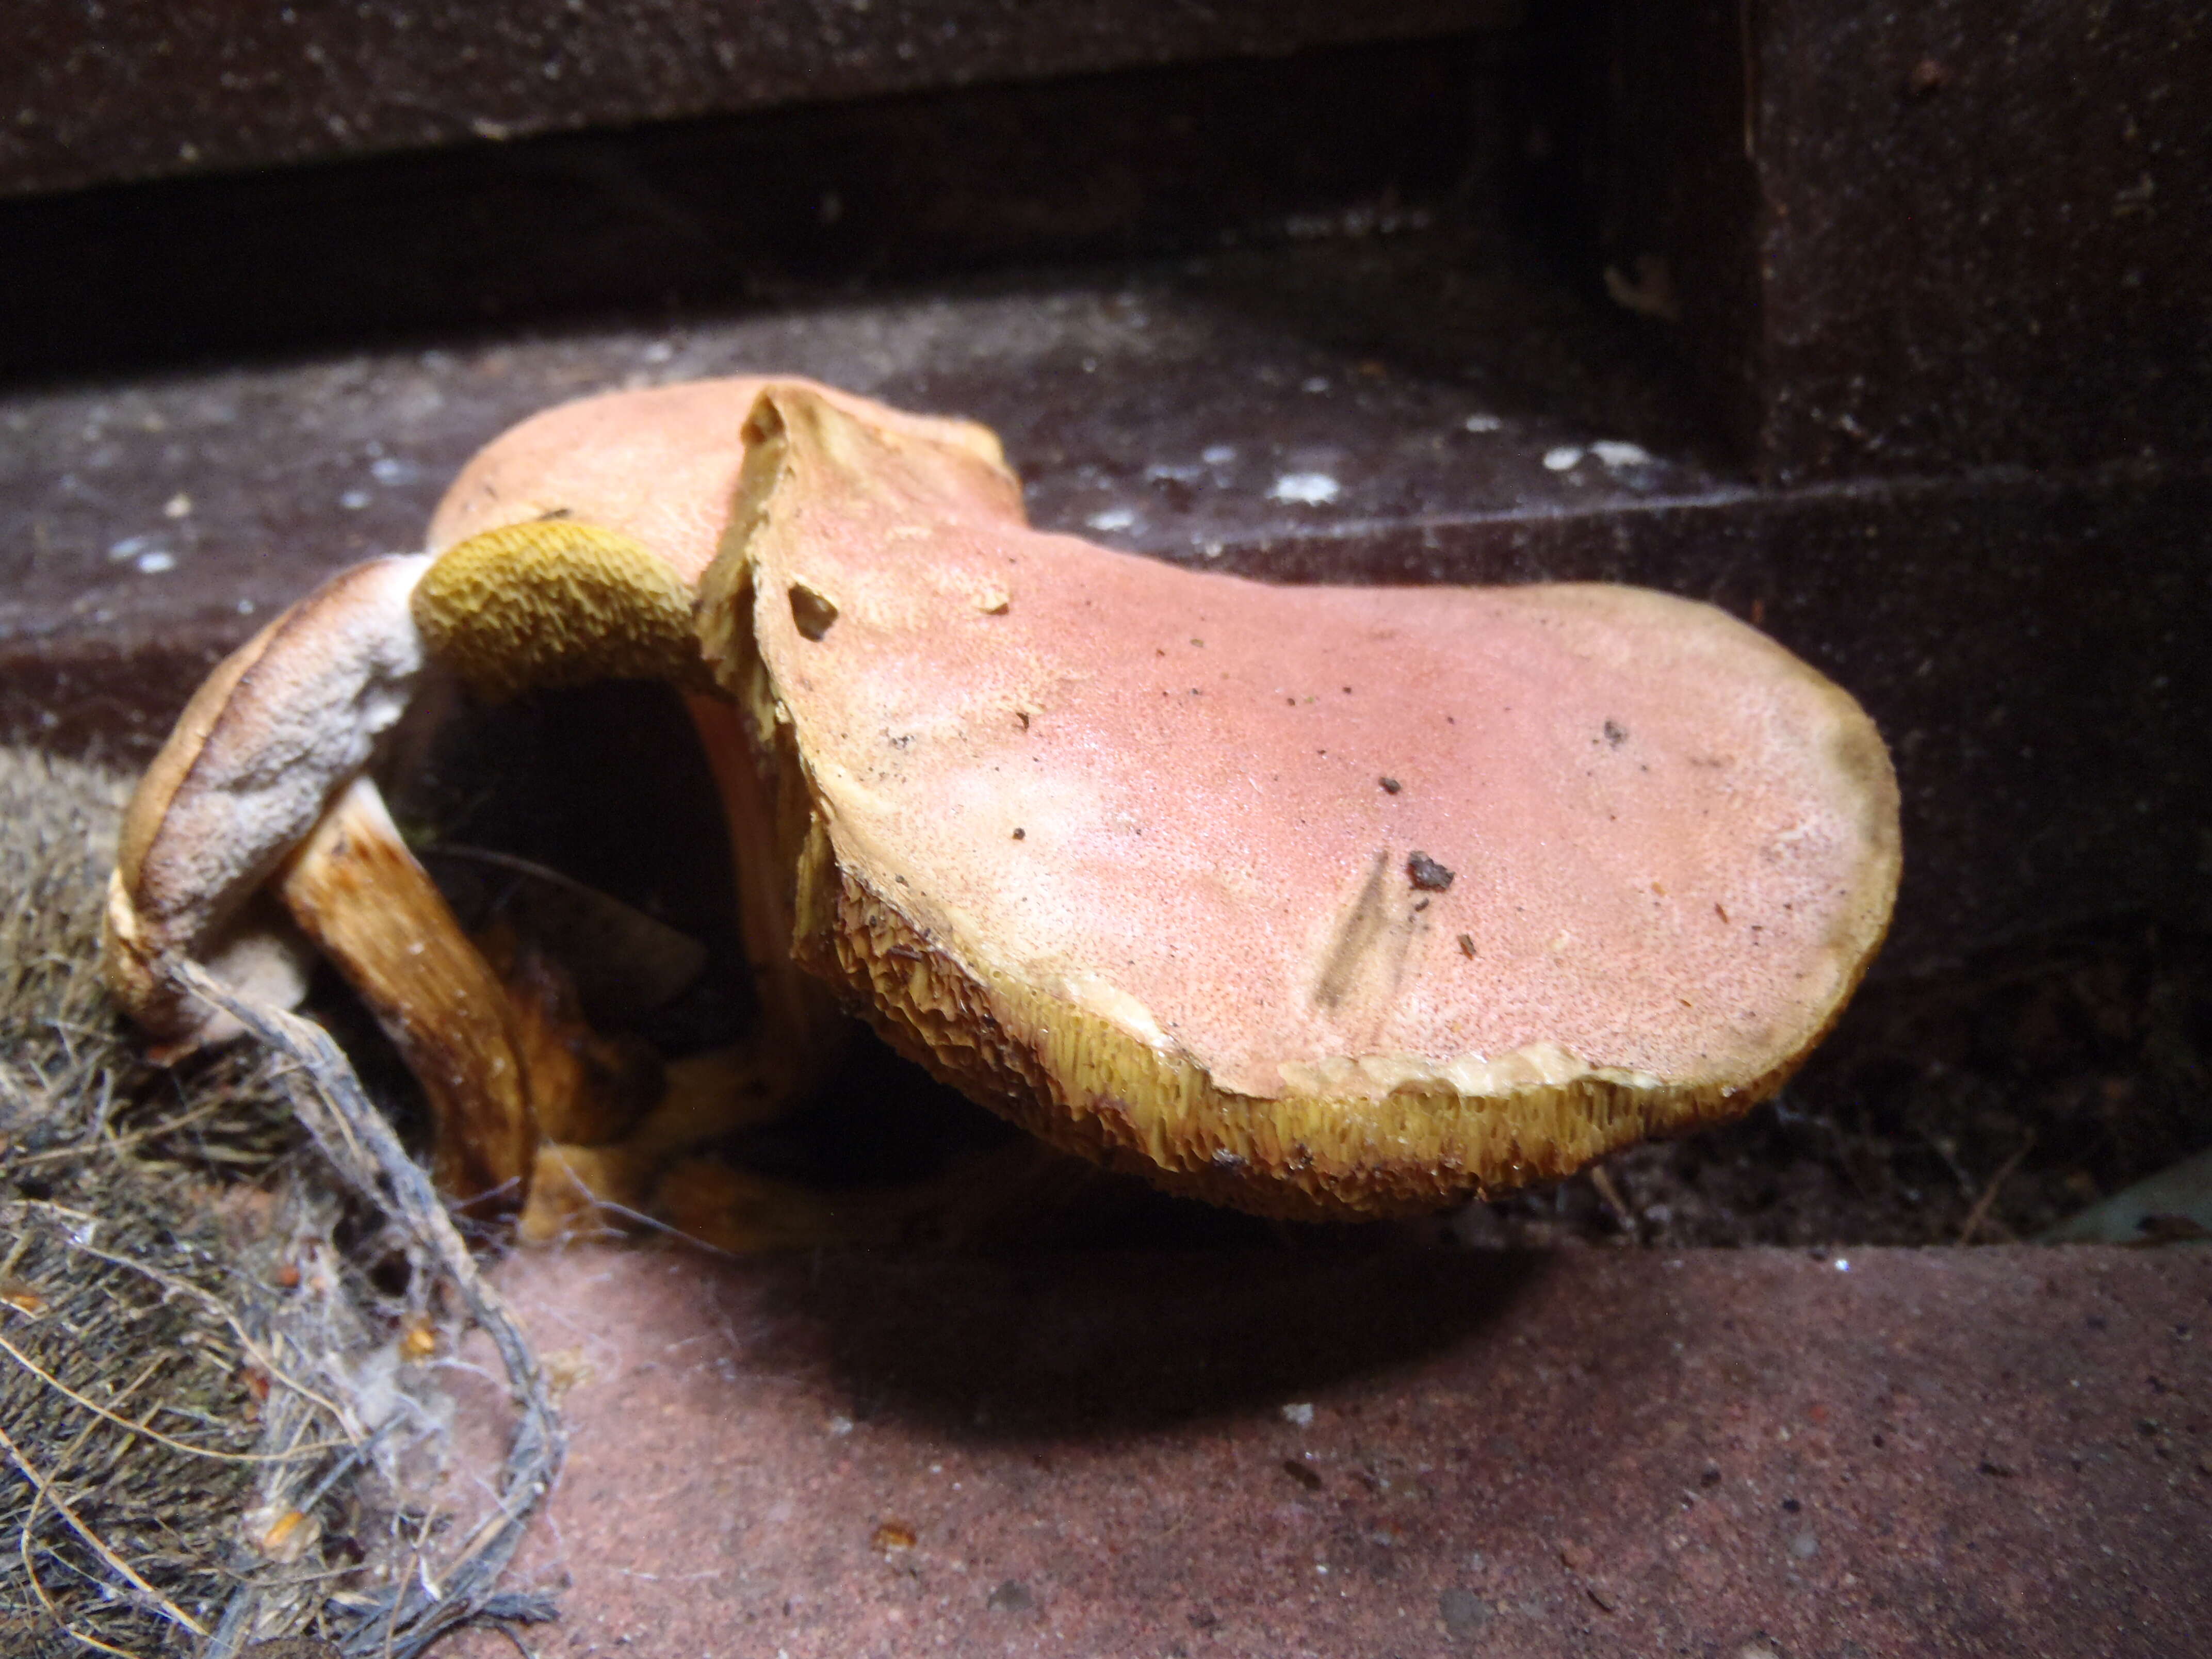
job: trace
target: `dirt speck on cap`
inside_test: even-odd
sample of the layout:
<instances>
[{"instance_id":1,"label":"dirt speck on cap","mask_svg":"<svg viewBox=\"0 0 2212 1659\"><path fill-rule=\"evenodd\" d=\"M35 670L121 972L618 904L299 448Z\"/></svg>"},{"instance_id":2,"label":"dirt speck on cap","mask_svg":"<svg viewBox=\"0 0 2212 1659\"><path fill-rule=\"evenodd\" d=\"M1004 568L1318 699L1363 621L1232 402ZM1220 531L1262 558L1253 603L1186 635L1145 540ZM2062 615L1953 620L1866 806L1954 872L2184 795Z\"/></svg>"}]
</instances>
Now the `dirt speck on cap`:
<instances>
[{"instance_id":1,"label":"dirt speck on cap","mask_svg":"<svg viewBox=\"0 0 2212 1659\"><path fill-rule=\"evenodd\" d=\"M1439 892L1449 890L1455 878L1455 873L1423 851L1416 850L1410 853L1407 860L1406 868L1409 881L1413 887L1423 891Z\"/></svg>"}]
</instances>

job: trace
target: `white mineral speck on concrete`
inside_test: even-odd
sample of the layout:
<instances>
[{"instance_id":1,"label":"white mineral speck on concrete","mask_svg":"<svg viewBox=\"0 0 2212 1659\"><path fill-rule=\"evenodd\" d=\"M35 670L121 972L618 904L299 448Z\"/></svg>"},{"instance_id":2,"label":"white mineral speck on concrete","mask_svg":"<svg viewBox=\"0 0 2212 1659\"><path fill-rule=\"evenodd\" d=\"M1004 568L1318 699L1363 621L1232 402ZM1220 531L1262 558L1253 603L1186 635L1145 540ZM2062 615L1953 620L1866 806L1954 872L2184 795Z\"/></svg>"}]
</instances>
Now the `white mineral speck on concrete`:
<instances>
[{"instance_id":1,"label":"white mineral speck on concrete","mask_svg":"<svg viewBox=\"0 0 2212 1659\"><path fill-rule=\"evenodd\" d=\"M1575 467L1583 458L1584 452L1580 447L1561 446L1547 451L1543 458L1543 464L1547 469L1557 472L1564 472Z\"/></svg>"},{"instance_id":2,"label":"white mineral speck on concrete","mask_svg":"<svg viewBox=\"0 0 2212 1659\"><path fill-rule=\"evenodd\" d=\"M1604 465L1610 469L1650 465L1655 459L1649 452L1635 443L1620 441L1601 441L1591 445L1591 451Z\"/></svg>"},{"instance_id":3,"label":"white mineral speck on concrete","mask_svg":"<svg viewBox=\"0 0 2212 1659\"><path fill-rule=\"evenodd\" d=\"M1128 530L1136 525L1138 518L1134 512L1127 508L1111 508L1091 515L1085 521L1088 528L1103 532L1113 532Z\"/></svg>"},{"instance_id":4,"label":"white mineral speck on concrete","mask_svg":"<svg viewBox=\"0 0 2212 1659\"><path fill-rule=\"evenodd\" d=\"M1340 493L1340 485L1335 478L1327 474L1316 472L1298 472L1283 475L1277 479L1270 492L1271 498L1280 502L1300 505L1323 505L1335 501Z\"/></svg>"},{"instance_id":5,"label":"white mineral speck on concrete","mask_svg":"<svg viewBox=\"0 0 2212 1659\"><path fill-rule=\"evenodd\" d=\"M1476 413L1466 416L1462 424L1464 429L1470 433L1481 434L1495 432L1502 428L1503 422L1499 416L1486 413Z\"/></svg>"}]
</instances>

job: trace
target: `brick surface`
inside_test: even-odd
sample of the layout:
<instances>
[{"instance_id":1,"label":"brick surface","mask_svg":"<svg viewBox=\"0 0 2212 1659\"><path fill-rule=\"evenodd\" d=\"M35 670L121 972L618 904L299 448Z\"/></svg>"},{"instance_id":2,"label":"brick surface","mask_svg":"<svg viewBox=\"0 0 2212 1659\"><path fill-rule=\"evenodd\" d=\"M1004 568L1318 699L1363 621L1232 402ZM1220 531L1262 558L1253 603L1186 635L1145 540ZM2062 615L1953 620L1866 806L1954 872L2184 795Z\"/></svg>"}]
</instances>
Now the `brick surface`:
<instances>
[{"instance_id":1,"label":"brick surface","mask_svg":"<svg viewBox=\"0 0 2212 1659\"><path fill-rule=\"evenodd\" d=\"M854 1256L735 1265L685 1254L591 1250L512 1259L500 1278L543 1346L581 1379L565 1398L575 1438L565 1480L527 1553L522 1581L565 1586L562 1623L528 1633L539 1654L854 1656L936 1651L1118 1656L1782 1655L2180 1655L2198 1651L2212 1599L2212 1254L2083 1249L1852 1253L1569 1251L1547 1256L1072 1256L1019 1264ZM455 1644L470 1659L514 1651L482 1632Z\"/></svg>"}]
</instances>

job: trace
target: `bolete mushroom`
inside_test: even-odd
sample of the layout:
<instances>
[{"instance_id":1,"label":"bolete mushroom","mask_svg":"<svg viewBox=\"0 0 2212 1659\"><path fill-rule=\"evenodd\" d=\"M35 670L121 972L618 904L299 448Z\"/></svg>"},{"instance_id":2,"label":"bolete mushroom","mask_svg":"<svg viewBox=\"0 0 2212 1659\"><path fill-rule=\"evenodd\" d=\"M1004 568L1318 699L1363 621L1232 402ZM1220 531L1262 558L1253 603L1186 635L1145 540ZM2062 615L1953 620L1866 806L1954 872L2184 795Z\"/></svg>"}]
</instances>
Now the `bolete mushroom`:
<instances>
[{"instance_id":1,"label":"bolete mushroom","mask_svg":"<svg viewBox=\"0 0 2212 1659\"><path fill-rule=\"evenodd\" d=\"M720 381L595 398L526 422L471 464L436 515L430 556L343 574L217 671L141 788L111 905L111 975L129 1007L167 1036L212 1035L168 988L165 952L239 975L288 957L254 895L268 882L395 1026L431 1030L410 1060L458 1077L455 1043L497 1051L497 1012L466 1024L416 1004L454 994L378 966L328 918L331 850L389 842L361 782L414 682L445 672L490 693L608 674L659 677L686 688L721 789L738 866L746 946L794 1089L836 1038L828 988L905 1053L1049 1141L1180 1190L1274 1215L1389 1214L1565 1174L1614 1146L1735 1115L1778 1088L1838 1016L1885 932L1899 871L1896 787L1881 741L1851 697L1764 635L1710 606L1626 586L1287 588L1186 569L1030 529L994 441L978 427L905 416L799 381ZM507 1146L515 1113L500 1105L465 1141Z\"/></svg>"}]
</instances>

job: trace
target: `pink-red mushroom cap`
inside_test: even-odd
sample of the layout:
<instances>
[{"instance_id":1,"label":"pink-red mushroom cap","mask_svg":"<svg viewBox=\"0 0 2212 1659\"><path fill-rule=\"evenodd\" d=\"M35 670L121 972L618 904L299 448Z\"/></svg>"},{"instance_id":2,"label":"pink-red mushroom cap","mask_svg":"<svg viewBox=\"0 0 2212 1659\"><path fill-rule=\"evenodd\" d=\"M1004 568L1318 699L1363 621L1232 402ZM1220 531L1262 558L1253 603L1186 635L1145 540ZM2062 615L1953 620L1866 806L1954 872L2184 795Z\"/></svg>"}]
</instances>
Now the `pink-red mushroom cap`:
<instances>
[{"instance_id":1,"label":"pink-red mushroom cap","mask_svg":"<svg viewBox=\"0 0 2212 1659\"><path fill-rule=\"evenodd\" d=\"M1277 1213L1375 1212L1564 1173L1627 1140L1736 1114L1777 1087L1832 1023L1885 932L1899 871L1896 786L1874 726L1848 695L1769 639L1714 608L1644 590L1583 584L1497 589L1288 588L1180 568L1029 529L1003 471L961 450L862 421L803 389L774 387L754 411L738 510L702 591L702 630L721 684L747 708L807 826L795 856L800 961L842 986L897 1045L1052 1140L1206 1195Z\"/></svg>"}]
</instances>

